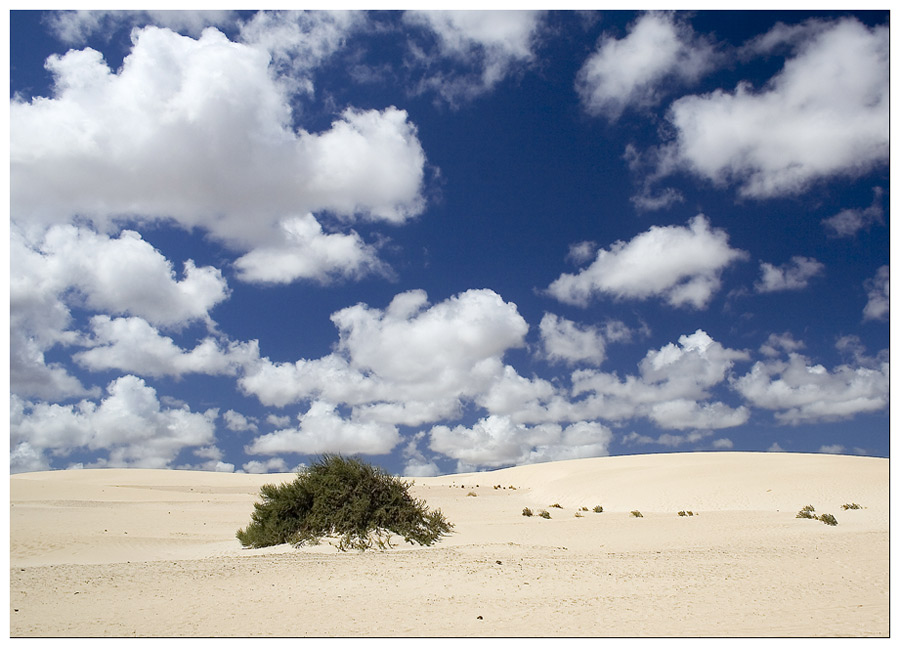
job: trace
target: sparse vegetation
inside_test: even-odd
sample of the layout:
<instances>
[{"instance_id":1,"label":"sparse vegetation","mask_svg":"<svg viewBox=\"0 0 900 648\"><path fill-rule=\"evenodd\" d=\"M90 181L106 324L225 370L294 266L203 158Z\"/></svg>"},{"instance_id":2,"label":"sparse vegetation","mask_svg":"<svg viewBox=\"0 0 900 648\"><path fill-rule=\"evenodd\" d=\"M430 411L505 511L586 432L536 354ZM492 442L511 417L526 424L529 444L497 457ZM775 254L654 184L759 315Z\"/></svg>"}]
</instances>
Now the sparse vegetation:
<instances>
[{"instance_id":1,"label":"sparse vegetation","mask_svg":"<svg viewBox=\"0 0 900 648\"><path fill-rule=\"evenodd\" d=\"M683 510L678 512L678 515L683 517L686 516L692 516L695 514L691 511L685 511Z\"/></svg>"},{"instance_id":2,"label":"sparse vegetation","mask_svg":"<svg viewBox=\"0 0 900 648\"><path fill-rule=\"evenodd\" d=\"M474 492L474 491L470 491L467 493L467 497L477 497L477 493Z\"/></svg>"},{"instance_id":3,"label":"sparse vegetation","mask_svg":"<svg viewBox=\"0 0 900 648\"><path fill-rule=\"evenodd\" d=\"M523 507L522 515L528 517L529 517L533 516L533 512L530 508L526 507L524 509Z\"/></svg>"},{"instance_id":4,"label":"sparse vegetation","mask_svg":"<svg viewBox=\"0 0 900 648\"><path fill-rule=\"evenodd\" d=\"M855 503L852 503L848 504L843 504L842 507L843 510L848 510L852 509L855 510L865 508L860 505Z\"/></svg>"},{"instance_id":5,"label":"sparse vegetation","mask_svg":"<svg viewBox=\"0 0 900 648\"><path fill-rule=\"evenodd\" d=\"M818 519L827 525L836 526L838 523L834 516L828 513L824 513L816 517Z\"/></svg>"},{"instance_id":6,"label":"sparse vegetation","mask_svg":"<svg viewBox=\"0 0 900 648\"><path fill-rule=\"evenodd\" d=\"M643 517L642 513L638 510L633 510L632 509L631 514L634 517L641 518Z\"/></svg>"},{"instance_id":7,"label":"sparse vegetation","mask_svg":"<svg viewBox=\"0 0 900 648\"><path fill-rule=\"evenodd\" d=\"M559 503L555 503L549 506L552 508L557 508L561 509L563 508Z\"/></svg>"},{"instance_id":8,"label":"sparse vegetation","mask_svg":"<svg viewBox=\"0 0 900 648\"><path fill-rule=\"evenodd\" d=\"M807 519L817 519L814 513L815 509L812 505L808 505L804 507L797 513L796 518Z\"/></svg>"},{"instance_id":9,"label":"sparse vegetation","mask_svg":"<svg viewBox=\"0 0 900 648\"><path fill-rule=\"evenodd\" d=\"M574 516L580 518L584 516L583 515L580 511L576 511Z\"/></svg>"},{"instance_id":10,"label":"sparse vegetation","mask_svg":"<svg viewBox=\"0 0 900 648\"><path fill-rule=\"evenodd\" d=\"M347 458L337 455L326 455L298 473L295 480L279 485L266 483L260 490L260 501L255 503L250 524L235 533L242 546L256 548L288 543L296 545L317 544L326 536L339 536L339 550L390 547L391 534L398 535L411 544L430 545L452 530L452 524L446 520L439 510L430 511L423 501L414 499L408 492L410 484L356 458Z\"/></svg>"},{"instance_id":11,"label":"sparse vegetation","mask_svg":"<svg viewBox=\"0 0 900 648\"><path fill-rule=\"evenodd\" d=\"M594 507L593 510L596 513L602 513L603 511L603 507L599 505L598 505Z\"/></svg>"},{"instance_id":12,"label":"sparse vegetation","mask_svg":"<svg viewBox=\"0 0 900 648\"><path fill-rule=\"evenodd\" d=\"M581 511L585 511L585 512L589 510L586 506L582 506L580 509Z\"/></svg>"},{"instance_id":13,"label":"sparse vegetation","mask_svg":"<svg viewBox=\"0 0 900 648\"><path fill-rule=\"evenodd\" d=\"M541 510L538 515L542 518L546 519L550 519L552 517L551 516L549 512L545 510Z\"/></svg>"}]
</instances>

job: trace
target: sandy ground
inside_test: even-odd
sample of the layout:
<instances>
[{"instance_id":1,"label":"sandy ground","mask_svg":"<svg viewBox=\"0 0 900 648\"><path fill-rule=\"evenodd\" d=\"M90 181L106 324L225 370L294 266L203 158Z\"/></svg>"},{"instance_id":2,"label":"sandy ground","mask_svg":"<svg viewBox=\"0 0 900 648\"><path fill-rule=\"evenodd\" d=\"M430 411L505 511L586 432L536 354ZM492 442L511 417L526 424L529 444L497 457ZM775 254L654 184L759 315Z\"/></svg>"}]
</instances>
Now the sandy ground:
<instances>
[{"instance_id":1,"label":"sandy ground","mask_svg":"<svg viewBox=\"0 0 900 648\"><path fill-rule=\"evenodd\" d=\"M432 547L402 545L394 550L340 553L330 544L298 549L287 546L258 550L242 550L233 533L247 524L261 484L293 479L294 475L256 475L144 470L85 470L19 474L10 477L10 636L39 636L315 636L531 636L651 637L656 636L889 636L889 460L843 456L761 453L687 453L586 459L416 480L412 492L455 523L455 533ZM807 504L837 517L837 527L794 517ZM550 511L551 519L522 516L523 507ZM853 501L866 508L844 511L840 506Z\"/></svg>"}]
</instances>

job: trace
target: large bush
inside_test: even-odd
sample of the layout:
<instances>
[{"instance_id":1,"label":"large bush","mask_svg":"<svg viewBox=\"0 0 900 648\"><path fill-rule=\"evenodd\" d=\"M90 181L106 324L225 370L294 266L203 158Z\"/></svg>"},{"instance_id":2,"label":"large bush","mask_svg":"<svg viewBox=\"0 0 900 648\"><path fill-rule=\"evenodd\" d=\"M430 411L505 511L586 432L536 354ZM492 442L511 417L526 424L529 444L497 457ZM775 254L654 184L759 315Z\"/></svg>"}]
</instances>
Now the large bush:
<instances>
[{"instance_id":1,"label":"large bush","mask_svg":"<svg viewBox=\"0 0 900 648\"><path fill-rule=\"evenodd\" d=\"M279 485L267 484L260 488L261 501L255 503L250 525L237 531L236 536L243 546L256 548L286 543L298 545L318 543L324 536L339 536L341 550L390 546L390 534L398 535L408 542L429 546L451 530L453 525L446 520L439 510L429 511L424 502L413 498L408 492L410 484L358 459L327 454L298 474L294 481Z\"/></svg>"}]
</instances>

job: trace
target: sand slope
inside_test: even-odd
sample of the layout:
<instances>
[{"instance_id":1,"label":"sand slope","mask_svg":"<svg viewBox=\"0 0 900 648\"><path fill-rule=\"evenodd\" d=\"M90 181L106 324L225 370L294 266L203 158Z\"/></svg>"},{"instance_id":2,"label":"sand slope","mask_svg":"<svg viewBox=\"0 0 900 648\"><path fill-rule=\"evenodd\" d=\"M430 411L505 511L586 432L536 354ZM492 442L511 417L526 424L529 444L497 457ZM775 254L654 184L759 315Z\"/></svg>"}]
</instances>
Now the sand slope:
<instances>
[{"instance_id":1,"label":"sand slope","mask_svg":"<svg viewBox=\"0 0 900 648\"><path fill-rule=\"evenodd\" d=\"M246 525L260 486L295 476L140 470L92 470L19 474L10 477L10 635L15 636L888 636L889 462L885 459L843 456L760 453L680 453L576 460L417 480L412 490L456 524L454 533L432 548L403 545L389 552L339 553L330 545L243 550L234 537L235 529ZM807 503L836 516L838 527L794 516ZM550 520L520 515L525 507L550 510ZM853 501L867 508L843 512L841 505ZM578 511L601 504L605 512ZM695 516L677 516L678 510L691 510Z\"/></svg>"}]
</instances>

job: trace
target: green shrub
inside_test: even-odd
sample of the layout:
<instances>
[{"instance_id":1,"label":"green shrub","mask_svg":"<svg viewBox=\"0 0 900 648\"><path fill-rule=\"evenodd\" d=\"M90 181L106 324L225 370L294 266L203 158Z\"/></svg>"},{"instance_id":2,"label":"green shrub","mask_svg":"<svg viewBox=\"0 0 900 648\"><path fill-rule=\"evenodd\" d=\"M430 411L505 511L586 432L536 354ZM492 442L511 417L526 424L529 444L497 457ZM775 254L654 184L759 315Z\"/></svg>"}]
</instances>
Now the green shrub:
<instances>
[{"instance_id":1,"label":"green shrub","mask_svg":"<svg viewBox=\"0 0 900 648\"><path fill-rule=\"evenodd\" d=\"M467 493L467 497L477 497L477 493L474 492L474 491L470 491Z\"/></svg>"},{"instance_id":2,"label":"green shrub","mask_svg":"<svg viewBox=\"0 0 900 648\"><path fill-rule=\"evenodd\" d=\"M261 486L259 502L255 503L250 525L237 531L236 536L243 546L256 548L287 543L298 545L318 543L325 536L340 535L340 550L390 546L390 534L396 534L411 544L430 545L452 530L453 525L445 519L439 510L429 511L424 502L413 498L408 492L410 484L356 458L326 455L298 474L294 481L279 485L269 484Z\"/></svg>"},{"instance_id":3,"label":"green shrub","mask_svg":"<svg viewBox=\"0 0 900 648\"><path fill-rule=\"evenodd\" d=\"M807 505L797 513L796 518L807 519L817 519L814 513L815 510L813 506Z\"/></svg>"},{"instance_id":4,"label":"green shrub","mask_svg":"<svg viewBox=\"0 0 900 648\"><path fill-rule=\"evenodd\" d=\"M585 511L585 512L589 510L586 506L582 506L580 509L581 511Z\"/></svg>"},{"instance_id":5,"label":"green shrub","mask_svg":"<svg viewBox=\"0 0 900 648\"><path fill-rule=\"evenodd\" d=\"M599 506L595 506L593 510L596 513L602 513L603 511L603 507L598 505Z\"/></svg>"},{"instance_id":6,"label":"green shrub","mask_svg":"<svg viewBox=\"0 0 900 648\"><path fill-rule=\"evenodd\" d=\"M541 510L538 515L542 518L546 519L550 519L551 517L549 512L545 510Z\"/></svg>"},{"instance_id":7,"label":"green shrub","mask_svg":"<svg viewBox=\"0 0 900 648\"><path fill-rule=\"evenodd\" d=\"M555 503L549 506L552 508L557 508L561 509L563 508L559 503Z\"/></svg>"},{"instance_id":8,"label":"green shrub","mask_svg":"<svg viewBox=\"0 0 900 648\"><path fill-rule=\"evenodd\" d=\"M832 526L836 526L838 523L834 516L828 513L825 513L820 515L815 518L826 524Z\"/></svg>"},{"instance_id":9,"label":"green shrub","mask_svg":"<svg viewBox=\"0 0 900 648\"><path fill-rule=\"evenodd\" d=\"M687 514L684 510L678 512L678 516L682 516L682 517L687 515Z\"/></svg>"},{"instance_id":10,"label":"green shrub","mask_svg":"<svg viewBox=\"0 0 900 648\"><path fill-rule=\"evenodd\" d=\"M524 509L523 507L522 515L528 517L532 517L533 513L531 509L527 507L525 507Z\"/></svg>"},{"instance_id":11,"label":"green shrub","mask_svg":"<svg viewBox=\"0 0 900 648\"><path fill-rule=\"evenodd\" d=\"M842 509L845 510L854 509L854 510L864 508L860 505L855 503L849 503L851 504L846 504L842 505Z\"/></svg>"},{"instance_id":12,"label":"green shrub","mask_svg":"<svg viewBox=\"0 0 900 648\"><path fill-rule=\"evenodd\" d=\"M633 510L632 512L631 510L631 515L638 518L643 517L642 513L638 510Z\"/></svg>"}]
</instances>

